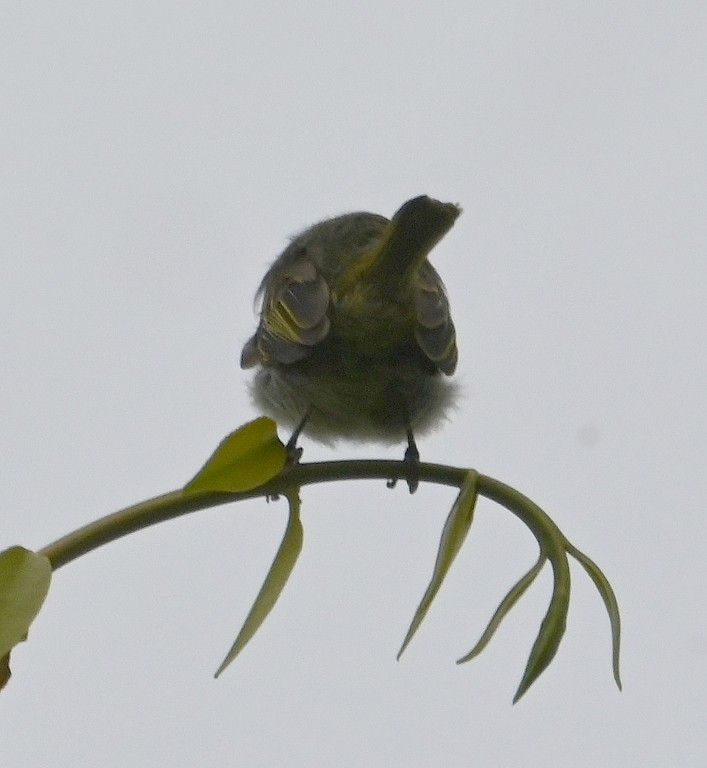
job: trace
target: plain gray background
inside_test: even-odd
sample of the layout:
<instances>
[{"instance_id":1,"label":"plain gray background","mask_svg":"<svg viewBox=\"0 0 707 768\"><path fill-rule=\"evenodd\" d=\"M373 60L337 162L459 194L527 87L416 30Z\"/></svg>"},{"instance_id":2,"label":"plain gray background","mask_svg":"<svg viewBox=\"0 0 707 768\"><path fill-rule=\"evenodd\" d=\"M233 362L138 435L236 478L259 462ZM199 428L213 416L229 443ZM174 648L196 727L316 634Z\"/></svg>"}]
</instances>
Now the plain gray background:
<instances>
[{"instance_id":1,"label":"plain gray background","mask_svg":"<svg viewBox=\"0 0 707 768\"><path fill-rule=\"evenodd\" d=\"M707 592L704 579L707 356L705 350L706 258L707 6L702 2L272 2L47 2L4 2L0 12L1 152L0 414L2 546L18 543L37 548L93 518L184 484L227 432L254 416L237 358L255 323L251 299L265 266L299 229L329 215L362 209L391 215L405 199L423 193L460 203L466 211L432 257L448 286L459 336L463 400L451 423L420 443L423 459L476 468L514 485L540 503L573 542L601 564L617 591L624 621L623 694L612 685L608 621L597 592L576 566L567 635L553 664L517 707L510 706L549 595L549 572L521 601L482 656L462 668L453 661L470 649L504 592L535 559L535 540L510 514L488 502L481 503L469 539L419 634L399 664L394 656L429 576L452 492L425 485L414 498L376 482L309 488L303 493L306 548L274 614L236 664L218 682L211 679L262 581L285 524L284 505L258 501L205 511L121 540L61 569L27 643L13 655L13 680L0 699L0 741L7 766L239 765L258 766L701 766L707 761ZM402 449L339 445L334 452L305 440L305 459L402 456Z\"/></svg>"}]
</instances>

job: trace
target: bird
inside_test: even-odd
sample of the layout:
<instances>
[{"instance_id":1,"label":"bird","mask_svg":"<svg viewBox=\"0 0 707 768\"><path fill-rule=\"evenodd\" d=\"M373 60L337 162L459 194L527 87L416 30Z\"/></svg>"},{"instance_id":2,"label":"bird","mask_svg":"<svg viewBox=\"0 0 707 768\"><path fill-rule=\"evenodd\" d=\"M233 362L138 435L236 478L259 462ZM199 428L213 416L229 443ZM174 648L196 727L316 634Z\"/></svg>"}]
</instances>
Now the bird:
<instances>
[{"instance_id":1,"label":"bird","mask_svg":"<svg viewBox=\"0 0 707 768\"><path fill-rule=\"evenodd\" d=\"M341 439L392 444L408 440L404 458L411 469L420 462L415 438L444 422L458 395L458 387L450 378L457 367L458 353L456 332L444 283L426 257L459 217L461 207L422 195L406 201L391 218L368 212L347 213L315 224L294 237L268 269L255 296L261 307L256 331L242 346L241 368L257 369L249 387L254 404L281 425L294 429L287 448L294 452L300 433L329 445ZM412 493L418 485L411 470L407 480Z\"/></svg>"}]
</instances>

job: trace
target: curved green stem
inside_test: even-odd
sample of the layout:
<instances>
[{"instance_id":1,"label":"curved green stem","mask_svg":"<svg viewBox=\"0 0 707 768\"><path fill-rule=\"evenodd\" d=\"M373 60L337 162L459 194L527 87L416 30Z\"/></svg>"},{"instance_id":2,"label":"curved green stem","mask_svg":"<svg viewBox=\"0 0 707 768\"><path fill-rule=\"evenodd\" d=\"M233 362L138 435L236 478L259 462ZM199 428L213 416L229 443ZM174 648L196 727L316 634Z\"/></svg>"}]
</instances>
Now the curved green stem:
<instances>
[{"instance_id":1,"label":"curved green stem","mask_svg":"<svg viewBox=\"0 0 707 768\"><path fill-rule=\"evenodd\" d=\"M403 647L419 625L461 544L470 524L476 494L499 503L519 518L537 538L540 550L537 563L511 590L502 602L481 639L465 659L478 654L504 617L538 574L543 563L548 560L553 568L553 590L551 600L532 649L514 703L522 696L553 659L565 630L570 594L570 575L568 554L578 560L599 590L610 617L612 631L614 676L619 687L619 654L620 622L617 602L610 584L598 566L569 542L548 515L530 499L502 482L466 469L423 463L415 470L419 480L468 490L467 498L452 517L453 535L443 536L432 581L416 615ZM367 479L387 480L406 478L409 469L404 462L365 460L311 463L288 466L268 482L244 492L208 491L210 481L205 469L183 489L171 492L123 509L80 528L39 551L56 569L104 544L146 527L195 511L255 497L285 495L292 501L302 486L315 483ZM276 560L273 575L269 576L256 601L254 617L246 627L246 634L235 643L235 655L258 627L281 591L299 552L299 526L297 514L283 552ZM208 471L223 482L223 461L221 455L207 463ZM270 438L265 433L263 443Z\"/></svg>"},{"instance_id":2,"label":"curved green stem","mask_svg":"<svg viewBox=\"0 0 707 768\"><path fill-rule=\"evenodd\" d=\"M216 492L192 493L176 490L125 508L86 525L44 547L38 552L49 559L54 570L103 545L136 531L195 511L252 498L285 494L289 489L316 483L346 480L404 478L408 469L403 462L378 460L360 460L311 463L297 465L284 471L271 481L251 491L234 493ZM419 471L420 480L451 486L460 486L466 474L466 470L432 464L420 464Z\"/></svg>"}]
</instances>

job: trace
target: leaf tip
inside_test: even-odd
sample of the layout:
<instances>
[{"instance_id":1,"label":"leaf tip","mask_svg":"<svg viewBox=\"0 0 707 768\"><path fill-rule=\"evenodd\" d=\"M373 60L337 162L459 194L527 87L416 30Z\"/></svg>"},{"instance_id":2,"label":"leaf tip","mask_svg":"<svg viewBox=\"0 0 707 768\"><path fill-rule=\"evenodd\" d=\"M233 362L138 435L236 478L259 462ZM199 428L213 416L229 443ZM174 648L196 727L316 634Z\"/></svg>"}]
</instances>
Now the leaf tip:
<instances>
[{"instance_id":1,"label":"leaf tip","mask_svg":"<svg viewBox=\"0 0 707 768\"><path fill-rule=\"evenodd\" d=\"M406 637L397 654L396 655L396 661L398 661L399 662L410 641L410 636Z\"/></svg>"},{"instance_id":2,"label":"leaf tip","mask_svg":"<svg viewBox=\"0 0 707 768\"><path fill-rule=\"evenodd\" d=\"M623 691L623 687L619 671L618 668L614 670L614 679L617 687L620 692Z\"/></svg>"},{"instance_id":3,"label":"leaf tip","mask_svg":"<svg viewBox=\"0 0 707 768\"><path fill-rule=\"evenodd\" d=\"M512 703L513 705L517 704L529 689L533 683L537 679L537 675L530 676L526 673L523 677L519 686L513 698Z\"/></svg>"}]
</instances>

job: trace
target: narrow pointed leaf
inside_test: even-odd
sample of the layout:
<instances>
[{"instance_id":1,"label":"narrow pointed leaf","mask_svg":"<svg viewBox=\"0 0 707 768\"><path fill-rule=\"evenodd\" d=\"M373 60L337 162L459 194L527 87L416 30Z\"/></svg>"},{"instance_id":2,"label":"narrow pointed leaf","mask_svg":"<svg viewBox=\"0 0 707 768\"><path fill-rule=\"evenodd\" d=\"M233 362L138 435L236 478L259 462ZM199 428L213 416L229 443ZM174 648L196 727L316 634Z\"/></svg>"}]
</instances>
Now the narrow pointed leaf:
<instances>
[{"instance_id":1,"label":"narrow pointed leaf","mask_svg":"<svg viewBox=\"0 0 707 768\"><path fill-rule=\"evenodd\" d=\"M234 643L216 672L215 677L219 676L244 648L260 627L274 606L290 576L302 548L303 530L300 519L300 502L298 490L287 494L289 505L289 514L288 523L282 541L263 584Z\"/></svg>"},{"instance_id":2,"label":"narrow pointed leaf","mask_svg":"<svg viewBox=\"0 0 707 768\"><path fill-rule=\"evenodd\" d=\"M465 663L480 654L490 641L504 618L536 578L546 561L546 557L541 554L534 566L523 576L516 583L502 600L478 642L467 654L458 660L457 664Z\"/></svg>"},{"instance_id":3,"label":"narrow pointed leaf","mask_svg":"<svg viewBox=\"0 0 707 768\"><path fill-rule=\"evenodd\" d=\"M286 448L278 438L274 421L266 417L261 417L244 425L224 438L199 472L183 489L185 493L218 492L237 492L248 491L258 487L279 474L285 466L287 455Z\"/></svg>"},{"instance_id":4,"label":"narrow pointed leaf","mask_svg":"<svg viewBox=\"0 0 707 768\"><path fill-rule=\"evenodd\" d=\"M619 607L613 590L609 581L601 570L589 557L572 545L568 543L567 550L583 567L595 585L601 596L609 616L612 636L612 661L613 675L618 689L622 691L622 685L620 677L620 640L621 628Z\"/></svg>"},{"instance_id":5,"label":"narrow pointed leaf","mask_svg":"<svg viewBox=\"0 0 707 768\"><path fill-rule=\"evenodd\" d=\"M42 605L49 588L52 570L48 559L19 546L15 546L0 553L0 689L5 685L10 676L9 661L9 653L14 646L26 639L29 628Z\"/></svg>"},{"instance_id":6,"label":"narrow pointed leaf","mask_svg":"<svg viewBox=\"0 0 707 768\"><path fill-rule=\"evenodd\" d=\"M554 576L553 591L549 606L530 654L528 662L518 689L513 700L513 704L517 702L553 660L565 631L570 595L570 575L569 566L565 552L561 549L553 551L548 556L552 564Z\"/></svg>"},{"instance_id":7,"label":"narrow pointed leaf","mask_svg":"<svg viewBox=\"0 0 707 768\"><path fill-rule=\"evenodd\" d=\"M416 611L402 645L397 655L399 659L416 632L426 615L446 575L461 547L466 537L473 519L474 510L477 498L477 489L476 485L478 474L471 469L467 474L445 524L441 537L432 577L430 582Z\"/></svg>"}]
</instances>

